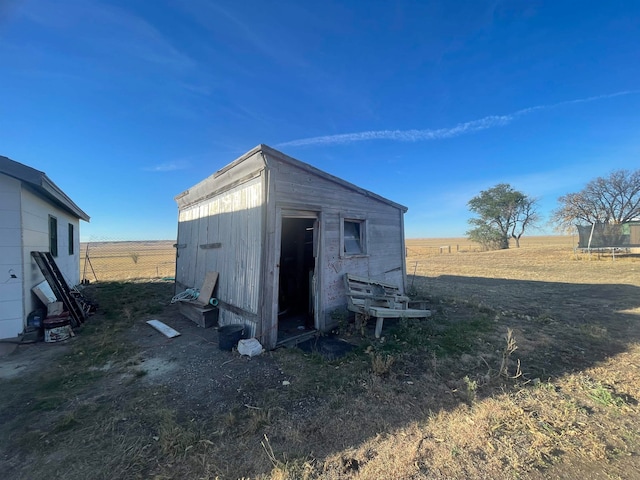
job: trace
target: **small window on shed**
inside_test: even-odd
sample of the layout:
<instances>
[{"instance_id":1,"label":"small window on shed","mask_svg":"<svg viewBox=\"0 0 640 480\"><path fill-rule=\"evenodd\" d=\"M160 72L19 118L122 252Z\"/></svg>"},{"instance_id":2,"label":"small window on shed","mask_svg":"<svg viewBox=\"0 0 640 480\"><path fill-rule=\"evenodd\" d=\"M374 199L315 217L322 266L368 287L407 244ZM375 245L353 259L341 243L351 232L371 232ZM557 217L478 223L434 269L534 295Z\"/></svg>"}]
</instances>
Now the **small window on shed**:
<instances>
[{"instance_id":1,"label":"small window on shed","mask_svg":"<svg viewBox=\"0 0 640 480\"><path fill-rule=\"evenodd\" d=\"M74 255L74 225L70 223L68 225L68 254L70 255Z\"/></svg>"},{"instance_id":2,"label":"small window on shed","mask_svg":"<svg viewBox=\"0 0 640 480\"><path fill-rule=\"evenodd\" d=\"M364 254L366 250L365 251L364 239L365 241L364 232L364 221L360 220L349 220L345 219L343 222L343 252L348 255Z\"/></svg>"},{"instance_id":3,"label":"small window on shed","mask_svg":"<svg viewBox=\"0 0 640 480\"><path fill-rule=\"evenodd\" d=\"M57 222L57 218L49 215L49 251L53 257L58 257L58 239Z\"/></svg>"}]
</instances>

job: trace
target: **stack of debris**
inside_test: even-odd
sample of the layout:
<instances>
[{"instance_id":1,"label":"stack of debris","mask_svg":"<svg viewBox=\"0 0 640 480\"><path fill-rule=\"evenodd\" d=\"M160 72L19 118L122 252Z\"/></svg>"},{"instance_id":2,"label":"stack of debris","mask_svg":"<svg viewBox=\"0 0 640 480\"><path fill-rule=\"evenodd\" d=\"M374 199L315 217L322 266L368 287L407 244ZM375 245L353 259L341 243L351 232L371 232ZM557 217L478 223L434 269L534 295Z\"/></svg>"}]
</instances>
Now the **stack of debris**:
<instances>
[{"instance_id":1,"label":"stack of debris","mask_svg":"<svg viewBox=\"0 0 640 480\"><path fill-rule=\"evenodd\" d=\"M192 320L201 327L206 328L217 326L219 313L217 306L219 301L213 295L218 279L218 272L207 272L201 289L190 289L182 294L176 295L171 303L178 303L180 313L187 318Z\"/></svg>"},{"instance_id":2,"label":"stack of debris","mask_svg":"<svg viewBox=\"0 0 640 480\"><path fill-rule=\"evenodd\" d=\"M34 321L32 326L43 329L45 342L56 342L65 340L73 335L73 329L82 325L90 314L95 312L97 306L84 298L78 290L68 285L51 254L47 252L35 252L31 254L46 280L31 289L47 308L46 317L40 322ZM37 319L37 314L32 318Z\"/></svg>"}]
</instances>

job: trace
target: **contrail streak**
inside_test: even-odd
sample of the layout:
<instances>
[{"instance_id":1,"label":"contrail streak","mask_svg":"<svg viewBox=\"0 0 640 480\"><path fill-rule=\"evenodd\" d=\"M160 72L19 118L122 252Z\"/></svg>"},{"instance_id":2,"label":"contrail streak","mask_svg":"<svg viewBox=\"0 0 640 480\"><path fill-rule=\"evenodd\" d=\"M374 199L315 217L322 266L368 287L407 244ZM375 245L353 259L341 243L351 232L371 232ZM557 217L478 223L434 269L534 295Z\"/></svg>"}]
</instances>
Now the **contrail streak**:
<instances>
[{"instance_id":1,"label":"contrail streak","mask_svg":"<svg viewBox=\"0 0 640 480\"><path fill-rule=\"evenodd\" d=\"M506 115L492 115L475 120L458 124L453 127L434 129L390 130L377 130L306 138L284 142L276 145L276 147L349 144L354 142L370 140L391 140L409 142L435 140L457 137L466 134L510 124L517 118L538 111L552 109L567 105L592 102L621 96L639 93L639 90L624 91L608 94L564 101L552 104L535 106L522 109Z\"/></svg>"}]
</instances>

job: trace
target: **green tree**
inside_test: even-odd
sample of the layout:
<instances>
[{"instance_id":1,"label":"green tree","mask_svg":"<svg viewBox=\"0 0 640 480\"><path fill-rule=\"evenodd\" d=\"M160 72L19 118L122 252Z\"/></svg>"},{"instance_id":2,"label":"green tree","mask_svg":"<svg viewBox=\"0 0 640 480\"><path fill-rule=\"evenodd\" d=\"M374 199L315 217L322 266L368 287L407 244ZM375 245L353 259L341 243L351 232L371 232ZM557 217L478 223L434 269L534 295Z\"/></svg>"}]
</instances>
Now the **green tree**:
<instances>
[{"instance_id":1,"label":"green tree","mask_svg":"<svg viewBox=\"0 0 640 480\"><path fill-rule=\"evenodd\" d=\"M509 249L509 238L514 239L518 248L520 244L520 239L526 230L534 226L539 218L536 211L537 205L536 200L514 189L508 184L498 184L468 201L468 208L479 217L468 220L473 228L466 232L470 240L478 242L486 249Z\"/></svg>"}]
</instances>

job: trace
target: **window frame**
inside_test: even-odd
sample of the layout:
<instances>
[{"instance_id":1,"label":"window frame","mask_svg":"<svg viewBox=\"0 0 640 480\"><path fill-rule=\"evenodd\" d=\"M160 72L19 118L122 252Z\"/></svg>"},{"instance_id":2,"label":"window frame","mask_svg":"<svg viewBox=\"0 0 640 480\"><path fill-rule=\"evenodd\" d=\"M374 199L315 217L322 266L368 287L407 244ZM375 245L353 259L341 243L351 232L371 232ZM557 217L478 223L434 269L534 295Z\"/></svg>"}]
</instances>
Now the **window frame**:
<instances>
[{"instance_id":1,"label":"window frame","mask_svg":"<svg viewBox=\"0 0 640 480\"><path fill-rule=\"evenodd\" d=\"M48 215L49 239L49 253L54 257L58 257L58 224L57 217L52 215Z\"/></svg>"},{"instance_id":2,"label":"window frame","mask_svg":"<svg viewBox=\"0 0 640 480\"><path fill-rule=\"evenodd\" d=\"M364 257L368 256L367 233L367 219L365 216L357 215L340 215L340 256L352 258L357 257ZM359 233L359 242L360 252L346 252L347 245L347 241L350 237L349 232L345 232L345 225L348 223L357 225Z\"/></svg>"},{"instance_id":3,"label":"window frame","mask_svg":"<svg viewBox=\"0 0 640 480\"><path fill-rule=\"evenodd\" d=\"M68 223L68 253L71 257L75 254L75 243L74 226L72 223Z\"/></svg>"}]
</instances>

